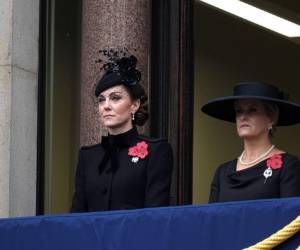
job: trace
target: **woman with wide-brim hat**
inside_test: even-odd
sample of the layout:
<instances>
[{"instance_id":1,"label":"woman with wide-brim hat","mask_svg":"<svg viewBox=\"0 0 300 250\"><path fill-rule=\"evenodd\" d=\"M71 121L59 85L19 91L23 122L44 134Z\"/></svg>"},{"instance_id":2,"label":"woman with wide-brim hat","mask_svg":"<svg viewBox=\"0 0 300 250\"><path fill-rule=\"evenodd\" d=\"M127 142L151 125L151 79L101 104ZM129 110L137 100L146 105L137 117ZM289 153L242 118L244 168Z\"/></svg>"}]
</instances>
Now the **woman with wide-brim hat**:
<instances>
[{"instance_id":1,"label":"woman with wide-brim hat","mask_svg":"<svg viewBox=\"0 0 300 250\"><path fill-rule=\"evenodd\" d=\"M300 122L300 105L288 101L288 95L273 85L259 82L243 82L238 84L234 88L234 94L230 96L214 99L203 105L202 111L211 116L222 120L236 123L237 133L239 137L243 140L244 149L238 158L225 163L218 167L211 185L209 202L219 202L260 199L277 198L300 196L300 162L298 158L273 145L272 140L275 130L277 126L286 126L296 124Z\"/></svg>"}]
</instances>

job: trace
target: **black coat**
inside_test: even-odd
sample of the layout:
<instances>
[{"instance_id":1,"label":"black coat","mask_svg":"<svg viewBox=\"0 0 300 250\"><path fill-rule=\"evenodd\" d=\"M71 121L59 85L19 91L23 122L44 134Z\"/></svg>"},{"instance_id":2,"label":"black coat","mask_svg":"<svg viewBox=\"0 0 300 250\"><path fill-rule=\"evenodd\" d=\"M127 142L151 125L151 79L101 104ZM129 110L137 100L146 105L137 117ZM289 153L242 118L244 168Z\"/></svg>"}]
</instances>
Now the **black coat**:
<instances>
[{"instance_id":1,"label":"black coat","mask_svg":"<svg viewBox=\"0 0 300 250\"><path fill-rule=\"evenodd\" d=\"M272 176L266 179L263 172L267 169L267 160L262 161L255 165L244 170L236 171L237 160L234 160L221 165L216 172L212 183L209 202L224 202L231 201L250 200L261 199L280 198L300 196L300 162L298 158L285 152L282 156L282 168L278 169L272 170Z\"/></svg>"},{"instance_id":2,"label":"black coat","mask_svg":"<svg viewBox=\"0 0 300 250\"><path fill-rule=\"evenodd\" d=\"M76 173L75 190L72 203L71 212L103 211L108 210L132 209L148 207L167 206L169 203L169 195L173 162L172 150L170 144L163 140L153 139L139 135L135 127L133 129L123 134L112 136L103 137L101 143L96 145L81 148L79 154L79 159ZM133 162L133 157L128 155L129 148L143 141L148 145L148 155L143 159L139 157L137 162Z\"/></svg>"}]
</instances>

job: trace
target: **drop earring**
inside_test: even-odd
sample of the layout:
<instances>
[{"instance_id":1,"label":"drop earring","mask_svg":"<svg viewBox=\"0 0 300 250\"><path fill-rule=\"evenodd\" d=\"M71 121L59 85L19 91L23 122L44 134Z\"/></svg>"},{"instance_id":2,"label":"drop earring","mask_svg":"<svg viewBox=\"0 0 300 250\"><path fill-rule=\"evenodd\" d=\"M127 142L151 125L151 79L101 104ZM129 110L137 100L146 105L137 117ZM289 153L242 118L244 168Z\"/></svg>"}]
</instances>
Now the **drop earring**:
<instances>
[{"instance_id":1,"label":"drop earring","mask_svg":"<svg viewBox=\"0 0 300 250\"><path fill-rule=\"evenodd\" d=\"M273 128L271 124L268 128L268 129L270 132Z\"/></svg>"},{"instance_id":2,"label":"drop earring","mask_svg":"<svg viewBox=\"0 0 300 250\"><path fill-rule=\"evenodd\" d=\"M132 119L134 122L135 118L135 115L132 111Z\"/></svg>"}]
</instances>

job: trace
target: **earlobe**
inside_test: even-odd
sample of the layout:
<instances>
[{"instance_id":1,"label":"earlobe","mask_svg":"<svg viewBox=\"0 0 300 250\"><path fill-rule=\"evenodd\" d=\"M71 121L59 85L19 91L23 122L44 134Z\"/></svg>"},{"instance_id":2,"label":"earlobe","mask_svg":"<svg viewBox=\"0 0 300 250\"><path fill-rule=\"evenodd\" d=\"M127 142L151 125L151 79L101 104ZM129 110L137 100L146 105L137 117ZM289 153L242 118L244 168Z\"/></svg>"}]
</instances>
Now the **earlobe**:
<instances>
[{"instance_id":1,"label":"earlobe","mask_svg":"<svg viewBox=\"0 0 300 250\"><path fill-rule=\"evenodd\" d=\"M134 101L132 105L132 112L134 112L134 113L139 109L140 105L140 99L138 99Z\"/></svg>"},{"instance_id":2,"label":"earlobe","mask_svg":"<svg viewBox=\"0 0 300 250\"><path fill-rule=\"evenodd\" d=\"M268 129L269 131L272 130L273 127L273 123L272 123L268 125Z\"/></svg>"}]
</instances>

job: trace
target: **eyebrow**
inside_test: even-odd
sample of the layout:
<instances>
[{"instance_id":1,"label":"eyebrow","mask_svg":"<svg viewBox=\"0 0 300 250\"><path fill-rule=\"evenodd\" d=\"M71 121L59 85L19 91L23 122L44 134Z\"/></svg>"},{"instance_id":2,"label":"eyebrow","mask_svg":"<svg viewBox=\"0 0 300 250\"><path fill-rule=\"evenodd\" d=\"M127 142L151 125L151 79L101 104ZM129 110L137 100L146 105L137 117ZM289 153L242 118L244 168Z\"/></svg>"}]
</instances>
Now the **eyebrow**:
<instances>
[{"instance_id":1,"label":"eyebrow","mask_svg":"<svg viewBox=\"0 0 300 250\"><path fill-rule=\"evenodd\" d=\"M119 91L115 91L110 93L107 95L109 96L113 94L123 94L123 92ZM102 94L100 94L100 96L105 96Z\"/></svg>"}]
</instances>

